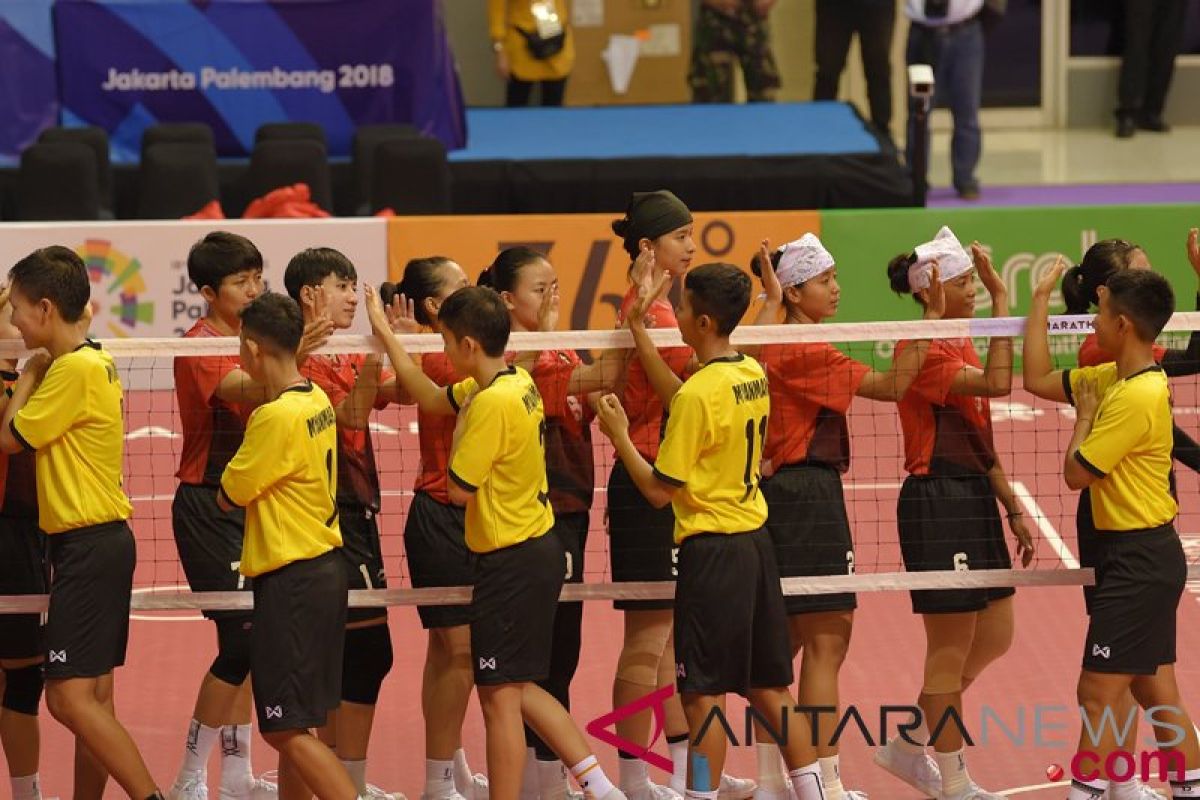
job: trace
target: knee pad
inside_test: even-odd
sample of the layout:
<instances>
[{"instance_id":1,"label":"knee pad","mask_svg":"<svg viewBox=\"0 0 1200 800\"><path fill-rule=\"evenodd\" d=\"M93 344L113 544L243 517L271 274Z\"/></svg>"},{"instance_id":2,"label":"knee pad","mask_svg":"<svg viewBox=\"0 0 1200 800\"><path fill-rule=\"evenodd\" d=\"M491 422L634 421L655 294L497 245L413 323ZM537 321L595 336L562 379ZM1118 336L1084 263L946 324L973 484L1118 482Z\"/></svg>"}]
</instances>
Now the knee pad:
<instances>
[{"instance_id":1,"label":"knee pad","mask_svg":"<svg viewBox=\"0 0 1200 800\"><path fill-rule=\"evenodd\" d=\"M393 651L389 628L386 624L347 630L345 635L343 661L342 696L343 701L367 705L376 705L382 682L393 665Z\"/></svg>"},{"instance_id":2,"label":"knee pad","mask_svg":"<svg viewBox=\"0 0 1200 800\"><path fill-rule=\"evenodd\" d=\"M250 672L250 620L246 618L217 619L218 653L210 668L210 673L220 680L234 686L243 684Z\"/></svg>"},{"instance_id":3,"label":"knee pad","mask_svg":"<svg viewBox=\"0 0 1200 800\"><path fill-rule=\"evenodd\" d=\"M21 668L4 669L5 683L2 705L4 709L32 716L37 715L44 686L43 668L41 664L36 664Z\"/></svg>"}]
</instances>

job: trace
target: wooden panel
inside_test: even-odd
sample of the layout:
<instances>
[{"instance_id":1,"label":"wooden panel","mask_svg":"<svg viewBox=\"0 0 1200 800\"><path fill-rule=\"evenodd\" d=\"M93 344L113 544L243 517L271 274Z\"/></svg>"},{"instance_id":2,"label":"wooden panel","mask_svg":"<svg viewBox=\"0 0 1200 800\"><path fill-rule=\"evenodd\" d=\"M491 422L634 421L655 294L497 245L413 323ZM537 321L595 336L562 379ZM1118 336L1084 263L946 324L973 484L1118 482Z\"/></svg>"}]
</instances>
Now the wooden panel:
<instances>
[{"instance_id":1,"label":"wooden panel","mask_svg":"<svg viewBox=\"0 0 1200 800\"><path fill-rule=\"evenodd\" d=\"M691 49L692 17L690 0L604 0L605 18L603 27L575 28L577 60L568 84L566 101L570 105L599 105L677 103L690 102L690 90L687 84L687 72ZM601 56L612 34L632 34L657 24L675 24L679 26L680 53L673 56L639 56L628 92L620 96L613 91L606 64Z\"/></svg>"}]
</instances>

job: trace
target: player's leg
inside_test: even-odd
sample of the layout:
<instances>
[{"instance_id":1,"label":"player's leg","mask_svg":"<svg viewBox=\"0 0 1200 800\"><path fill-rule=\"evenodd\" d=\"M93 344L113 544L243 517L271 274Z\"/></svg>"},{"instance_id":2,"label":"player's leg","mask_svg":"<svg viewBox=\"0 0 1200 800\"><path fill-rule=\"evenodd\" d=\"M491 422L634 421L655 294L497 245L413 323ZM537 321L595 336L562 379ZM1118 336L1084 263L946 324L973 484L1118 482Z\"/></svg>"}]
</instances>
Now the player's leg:
<instances>
[{"instance_id":1,"label":"player's leg","mask_svg":"<svg viewBox=\"0 0 1200 800\"><path fill-rule=\"evenodd\" d=\"M974 635L969 653L963 667L962 688L964 692L982 673L991 664L1007 653L1011 647L1014 636L1014 606L1013 595L989 601L987 608L978 612Z\"/></svg>"},{"instance_id":2,"label":"player's leg","mask_svg":"<svg viewBox=\"0 0 1200 800\"><path fill-rule=\"evenodd\" d=\"M297 800L315 795L319 800L356 800L358 794L345 770L331 750L307 729L263 730L262 734L266 742L279 753L279 800Z\"/></svg>"},{"instance_id":3,"label":"player's leg","mask_svg":"<svg viewBox=\"0 0 1200 800\"><path fill-rule=\"evenodd\" d=\"M848 651L853 623L853 610L844 610L791 615L789 619L793 641L801 643L802 655L797 701L800 706L840 708L838 679L840 670ZM839 717L836 711L830 714L819 715L817 750L818 759L822 766L822 780L833 800L839 800L846 795L841 785L838 745L830 742Z\"/></svg>"},{"instance_id":4,"label":"player's leg","mask_svg":"<svg viewBox=\"0 0 1200 800\"><path fill-rule=\"evenodd\" d=\"M520 793L521 777L526 757L521 703L524 684L479 685L478 692L486 730L487 756L490 796L496 800L517 800Z\"/></svg>"},{"instance_id":5,"label":"player's leg","mask_svg":"<svg viewBox=\"0 0 1200 800\"><path fill-rule=\"evenodd\" d=\"M8 769L13 800L40 800L39 780L40 732L37 714L43 691L42 656L35 656L27 658L7 658L0 661L0 739ZM39 625L35 616L27 627L36 632ZM5 620L14 620L15 616Z\"/></svg>"},{"instance_id":6,"label":"player's leg","mask_svg":"<svg viewBox=\"0 0 1200 800\"><path fill-rule=\"evenodd\" d=\"M386 798L392 800L391 796L366 782L368 747L375 717L376 706L383 680L392 667L393 653L390 632L385 617L353 624L347 629L343 662L342 700L337 713L336 752L354 781L360 794L366 797Z\"/></svg>"}]
</instances>

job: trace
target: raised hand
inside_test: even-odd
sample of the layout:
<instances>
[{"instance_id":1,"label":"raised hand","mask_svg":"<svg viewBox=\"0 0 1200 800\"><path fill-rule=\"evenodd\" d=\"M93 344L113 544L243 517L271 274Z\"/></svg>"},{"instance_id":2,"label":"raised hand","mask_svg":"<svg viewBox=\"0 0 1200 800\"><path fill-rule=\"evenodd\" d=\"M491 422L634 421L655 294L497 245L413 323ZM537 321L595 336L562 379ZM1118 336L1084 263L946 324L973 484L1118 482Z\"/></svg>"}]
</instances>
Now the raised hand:
<instances>
[{"instance_id":1,"label":"raised hand","mask_svg":"<svg viewBox=\"0 0 1200 800\"><path fill-rule=\"evenodd\" d=\"M1100 399L1094 382L1086 378L1079 382L1073 393L1074 404L1078 421L1094 422Z\"/></svg>"},{"instance_id":2,"label":"raised hand","mask_svg":"<svg viewBox=\"0 0 1200 800\"><path fill-rule=\"evenodd\" d=\"M775 307L782 305L783 299L783 290L778 278L771 260L770 243L768 239L763 239L760 244L758 255L760 267L760 280L764 290L766 303Z\"/></svg>"},{"instance_id":3,"label":"raised hand","mask_svg":"<svg viewBox=\"0 0 1200 800\"><path fill-rule=\"evenodd\" d=\"M929 286L921 292L925 307L923 318L927 320L934 320L941 319L945 313L946 301L944 286L940 279L940 273L935 261L929 279Z\"/></svg>"},{"instance_id":4,"label":"raised hand","mask_svg":"<svg viewBox=\"0 0 1200 800\"><path fill-rule=\"evenodd\" d=\"M1038 300L1048 300L1051 294L1059 284L1066 269L1066 264L1060 253L1051 269L1045 272L1035 286L1033 292L1033 299Z\"/></svg>"},{"instance_id":5,"label":"raised hand","mask_svg":"<svg viewBox=\"0 0 1200 800\"><path fill-rule=\"evenodd\" d=\"M653 303L667 292L674 280L674 276L669 272L663 271L648 285L639 285L636 299L630 310L628 323L632 326L644 326L646 318Z\"/></svg>"},{"instance_id":6,"label":"raised hand","mask_svg":"<svg viewBox=\"0 0 1200 800\"><path fill-rule=\"evenodd\" d=\"M652 248L646 248L640 252L631 269L630 276L633 284L639 288L648 287L653 283L656 271L656 257Z\"/></svg>"},{"instance_id":7,"label":"raised hand","mask_svg":"<svg viewBox=\"0 0 1200 800\"><path fill-rule=\"evenodd\" d=\"M601 432L610 439L616 438L627 433L629 425L626 413L616 395L610 393L599 397L595 405L597 418Z\"/></svg>"},{"instance_id":8,"label":"raised hand","mask_svg":"<svg viewBox=\"0 0 1200 800\"><path fill-rule=\"evenodd\" d=\"M978 277L992 299L994 303L998 297L1007 295L1007 290L1003 281L995 271L991 257L978 241L971 244L971 255Z\"/></svg>"},{"instance_id":9,"label":"raised hand","mask_svg":"<svg viewBox=\"0 0 1200 800\"><path fill-rule=\"evenodd\" d=\"M544 289L538 312L538 331L551 331L556 330L559 319L559 308L560 298L558 285L557 281Z\"/></svg>"},{"instance_id":10,"label":"raised hand","mask_svg":"<svg viewBox=\"0 0 1200 800\"><path fill-rule=\"evenodd\" d=\"M364 295L368 318L372 329L376 336L380 336L386 331L391 331L392 329L388 314L385 310L383 304L375 287L368 284L364 290Z\"/></svg>"},{"instance_id":11,"label":"raised hand","mask_svg":"<svg viewBox=\"0 0 1200 800\"><path fill-rule=\"evenodd\" d=\"M416 319L414 301L402 293L394 295L391 302L385 309L389 325L394 333L401 334L413 334L421 332L422 326Z\"/></svg>"},{"instance_id":12,"label":"raised hand","mask_svg":"<svg viewBox=\"0 0 1200 800\"><path fill-rule=\"evenodd\" d=\"M1200 230L1194 227L1189 230L1187 241L1187 251L1188 259L1194 271L1200 276Z\"/></svg>"}]
</instances>

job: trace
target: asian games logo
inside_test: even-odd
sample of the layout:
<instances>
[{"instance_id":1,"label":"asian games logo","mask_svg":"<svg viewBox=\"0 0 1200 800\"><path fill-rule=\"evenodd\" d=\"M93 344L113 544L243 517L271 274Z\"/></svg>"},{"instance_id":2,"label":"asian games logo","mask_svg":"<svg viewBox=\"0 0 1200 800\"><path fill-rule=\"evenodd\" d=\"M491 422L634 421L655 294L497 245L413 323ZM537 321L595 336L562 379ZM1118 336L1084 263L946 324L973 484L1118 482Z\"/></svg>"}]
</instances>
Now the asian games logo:
<instances>
[{"instance_id":1,"label":"asian games logo","mask_svg":"<svg viewBox=\"0 0 1200 800\"><path fill-rule=\"evenodd\" d=\"M140 299L147 294L147 287L141 271L141 262L135 257L131 257L114 248L109 240L89 239L76 249L86 266L93 289L93 334L98 328L107 327L99 332L101 336L108 334L117 337L128 337L133 335L139 325L151 325L154 318L154 303ZM97 288L104 288L104 298L98 299Z\"/></svg>"}]
</instances>

